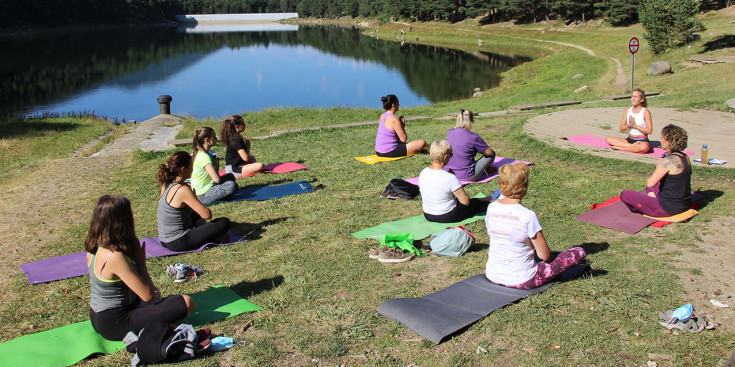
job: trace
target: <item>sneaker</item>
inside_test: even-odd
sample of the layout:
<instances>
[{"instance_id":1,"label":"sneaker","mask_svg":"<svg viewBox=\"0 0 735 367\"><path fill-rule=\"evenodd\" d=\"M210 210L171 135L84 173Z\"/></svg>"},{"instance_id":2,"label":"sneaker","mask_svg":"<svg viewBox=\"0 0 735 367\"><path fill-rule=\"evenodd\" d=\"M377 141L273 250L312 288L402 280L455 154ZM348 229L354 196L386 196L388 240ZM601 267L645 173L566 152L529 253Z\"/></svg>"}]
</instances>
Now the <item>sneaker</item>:
<instances>
[{"instance_id":1,"label":"sneaker","mask_svg":"<svg viewBox=\"0 0 735 367\"><path fill-rule=\"evenodd\" d=\"M384 245L385 246L379 247L381 248L375 247L373 247L369 249L369 258L372 259L378 259L379 257L380 252L384 252L389 250L390 248Z\"/></svg>"},{"instance_id":2,"label":"sneaker","mask_svg":"<svg viewBox=\"0 0 735 367\"><path fill-rule=\"evenodd\" d=\"M176 283L182 283L195 278L203 274L204 270L199 267L178 263L176 264L167 266L165 270L165 274L173 277Z\"/></svg>"},{"instance_id":3,"label":"sneaker","mask_svg":"<svg viewBox=\"0 0 735 367\"><path fill-rule=\"evenodd\" d=\"M413 255L405 251L398 249L390 249L387 251L381 251L379 254L378 261L384 263L400 263L404 262L409 261L413 258Z\"/></svg>"}]
</instances>

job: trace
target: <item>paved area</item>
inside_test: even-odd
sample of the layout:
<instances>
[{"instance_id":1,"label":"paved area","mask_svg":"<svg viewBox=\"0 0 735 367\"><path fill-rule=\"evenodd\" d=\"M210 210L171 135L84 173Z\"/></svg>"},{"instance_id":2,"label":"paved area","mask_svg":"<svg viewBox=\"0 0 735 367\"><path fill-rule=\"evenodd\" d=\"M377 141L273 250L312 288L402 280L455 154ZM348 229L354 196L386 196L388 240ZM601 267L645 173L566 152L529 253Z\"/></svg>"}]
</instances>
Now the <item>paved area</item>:
<instances>
[{"instance_id":1,"label":"paved area","mask_svg":"<svg viewBox=\"0 0 735 367\"><path fill-rule=\"evenodd\" d=\"M132 151L139 148L146 150L162 150L170 148L169 141L173 139L180 127L180 123L189 118L189 116L161 114L138 124L131 131L115 141L100 151L90 157L103 157L116 155ZM174 122L179 126L171 127L163 126L168 122Z\"/></svg>"},{"instance_id":2,"label":"paved area","mask_svg":"<svg viewBox=\"0 0 735 367\"><path fill-rule=\"evenodd\" d=\"M564 136L591 134L597 136L626 136L618 131L619 123L624 111L621 107L570 110L550 113L530 118L524 125L525 132L535 138L552 145L566 149L573 149L604 157L652 163L656 163L658 158L586 146L563 140ZM689 150L696 152L691 158L699 158L702 144L707 144L709 148L709 158L723 159L729 162L721 167L730 168L735 167L735 146L732 142L732 138L735 134L735 114L725 112L694 110L696 111L682 111L670 108L655 108L651 108L654 133L649 136L653 142L659 142L661 128L670 122L686 129L689 136Z\"/></svg>"}]
</instances>

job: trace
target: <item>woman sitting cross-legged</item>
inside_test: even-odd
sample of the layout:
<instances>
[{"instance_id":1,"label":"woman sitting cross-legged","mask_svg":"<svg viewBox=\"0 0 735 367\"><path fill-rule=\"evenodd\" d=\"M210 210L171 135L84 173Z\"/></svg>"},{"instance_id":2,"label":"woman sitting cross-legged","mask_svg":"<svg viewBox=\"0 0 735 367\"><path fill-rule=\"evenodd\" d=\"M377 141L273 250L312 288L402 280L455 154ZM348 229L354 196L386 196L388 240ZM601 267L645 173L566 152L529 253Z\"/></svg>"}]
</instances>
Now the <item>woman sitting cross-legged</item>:
<instances>
[{"instance_id":1,"label":"woman sitting cross-legged","mask_svg":"<svg viewBox=\"0 0 735 367\"><path fill-rule=\"evenodd\" d=\"M209 127L202 127L195 132L193 140L193 152L194 162L193 171L191 175L191 182L192 188L200 202L204 205L210 205L218 201L227 199L230 196L237 190L238 186L235 181L235 176L230 173L219 177L219 161L210 150L217 142L217 137L213 129Z\"/></svg>"},{"instance_id":2,"label":"woman sitting cross-legged","mask_svg":"<svg viewBox=\"0 0 735 367\"><path fill-rule=\"evenodd\" d=\"M471 111L462 109L458 115L455 128L451 129L447 132L447 140L451 145L453 154L449 161L444 168L446 171L454 173L458 179L475 180L492 169L492 165L495 159L496 154L485 142L479 135L471 131L474 121L473 114ZM475 161L475 156L479 153L483 155Z\"/></svg>"},{"instance_id":3,"label":"woman sitting cross-legged","mask_svg":"<svg viewBox=\"0 0 735 367\"><path fill-rule=\"evenodd\" d=\"M397 97L391 94L380 98L385 112L381 115L375 142L375 147L376 155L383 157L403 157L421 151L427 143L423 140L417 140L409 141L405 129L405 118L402 116L398 117L394 114L399 110L400 105Z\"/></svg>"},{"instance_id":4,"label":"woman sitting cross-legged","mask_svg":"<svg viewBox=\"0 0 735 367\"><path fill-rule=\"evenodd\" d=\"M566 250L551 261L551 253L544 236L537 215L531 210L521 205L521 200L527 194L529 169L524 163L504 165L499 169L499 188L503 196L488 206L485 221L490 240L486 270L486 276L491 282L512 288L529 289L538 287L551 281L566 270L582 262L586 255L584 249L577 247ZM536 262L536 257L543 261Z\"/></svg>"},{"instance_id":5,"label":"woman sitting cross-legged","mask_svg":"<svg viewBox=\"0 0 735 367\"><path fill-rule=\"evenodd\" d=\"M257 162L256 157L251 154L251 142L248 137L242 135L246 127L243 117L239 115L233 115L223 121L220 134L222 141L227 147L225 159L226 165L226 172L241 175L246 175L263 171L265 168L264 164Z\"/></svg>"},{"instance_id":6,"label":"woman sitting cross-legged","mask_svg":"<svg viewBox=\"0 0 735 367\"><path fill-rule=\"evenodd\" d=\"M192 174L192 157L186 152L180 151L174 153L165 164L160 164L157 179L162 188L158 204L158 212L157 217L159 237L163 246L174 251L186 251L200 248L204 244L212 242L225 242L229 240L228 231L231 225L230 219L224 217L206 221L212 218L211 210L204 206L185 182Z\"/></svg>"},{"instance_id":7,"label":"woman sitting cross-legged","mask_svg":"<svg viewBox=\"0 0 735 367\"><path fill-rule=\"evenodd\" d=\"M90 286L90 318L92 326L100 335L109 340L121 341L129 331L138 332L152 322L174 323L182 319L194 310L195 304L191 297L184 295L173 295L162 299L149 274L146 265L145 243L141 245L135 233L133 216L129 199L122 196L104 195L97 201L91 223L90 229L85 240Z\"/></svg>"},{"instance_id":8,"label":"woman sitting cross-legged","mask_svg":"<svg viewBox=\"0 0 735 367\"><path fill-rule=\"evenodd\" d=\"M688 210L691 206L691 176L692 172L691 163L687 155L682 152L687 146L688 137L686 130L670 123L661 130L661 141L662 147L668 155L660 159L655 170L647 180L645 191L641 192L630 190L624 190L620 195L620 199L632 211L655 217L666 217L678 214Z\"/></svg>"},{"instance_id":9,"label":"woman sitting cross-legged","mask_svg":"<svg viewBox=\"0 0 735 367\"><path fill-rule=\"evenodd\" d=\"M489 197L483 198L470 198L455 175L445 171L444 167L452 156L452 148L446 140L437 140L432 143L430 149L430 156L433 163L428 167L423 169L419 176L419 187L422 199L422 207L425 218L429 221L443 223L449 223L458 222L478 214L484 213L489 203Z\"/></svg>"}]
</instances>

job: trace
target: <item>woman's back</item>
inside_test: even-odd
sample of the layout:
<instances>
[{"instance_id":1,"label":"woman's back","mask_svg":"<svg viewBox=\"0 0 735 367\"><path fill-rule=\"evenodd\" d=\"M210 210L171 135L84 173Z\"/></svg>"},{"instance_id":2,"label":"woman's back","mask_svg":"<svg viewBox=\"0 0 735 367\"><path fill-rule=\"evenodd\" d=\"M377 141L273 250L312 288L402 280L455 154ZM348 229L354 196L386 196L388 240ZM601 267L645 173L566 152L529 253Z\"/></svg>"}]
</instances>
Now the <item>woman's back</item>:
<instances>
[{"instance_id":1,"label":"woman's back","mask_svg":"<svg viewBox=\"0 0 735 367\"><path fill-rule=\"evenodd\" d=\"M692 173L691 164L687 156L680 152L676 152L671 155L680 159L682 166L682 172L674 175L668 174L662 178L660 183L659 202L664 210L671 214L675 214L683 212L689 209L691 205L691 175Z\"/></svg>"},{"instance_id":2,"label":"woman's back","mask_svg":"<svg viewBox=\"0 0 735 367\"><path fill-rule=\"evenodd\" d=\"M191 215L192 209L185 204L180 208L176 208L171 205L174 198L178 190L186 189L181 183L171 183L165 189L158 202L157 215L157 227L160 240L164 242L171 242L185 235L193 225L191 222Z\"/></svg>"}]
</instances>

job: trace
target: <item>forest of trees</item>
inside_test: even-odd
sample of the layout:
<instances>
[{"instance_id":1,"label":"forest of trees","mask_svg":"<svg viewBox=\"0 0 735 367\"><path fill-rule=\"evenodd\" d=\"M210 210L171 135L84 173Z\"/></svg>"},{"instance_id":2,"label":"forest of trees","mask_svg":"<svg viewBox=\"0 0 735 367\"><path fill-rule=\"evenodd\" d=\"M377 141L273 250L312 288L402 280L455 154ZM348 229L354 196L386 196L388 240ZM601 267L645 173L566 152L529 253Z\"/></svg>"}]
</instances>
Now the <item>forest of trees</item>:
<instances>
[{"instance_id":1,"label":"forest of trees","mask_svg":"<svg viewBox=\"0 0 735 367\"><path fill-rule=\"evenodd\" d=\"M255 13L278 12L298 12L301 17L313 17L332 18L347 16L375 17L385 19L402 19L420 21L440 20L453 22L478 17L485 23L512 20L524 22L558 19L568 22L585 21L595 18L604 18L616 25L636 23L644 0L1 0L0 5L0 27L13 29L34 26L55 26L71 24L119 24L170 21L177 14ZM701 0L700 10L716 9L726 7L733 0Z\"/></svg>"}]
</instances>

